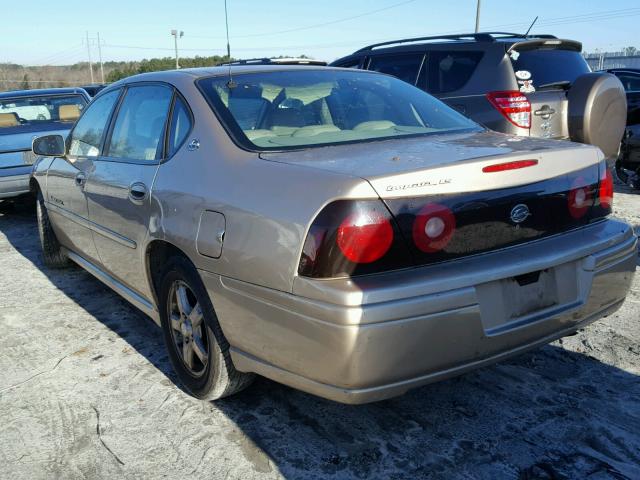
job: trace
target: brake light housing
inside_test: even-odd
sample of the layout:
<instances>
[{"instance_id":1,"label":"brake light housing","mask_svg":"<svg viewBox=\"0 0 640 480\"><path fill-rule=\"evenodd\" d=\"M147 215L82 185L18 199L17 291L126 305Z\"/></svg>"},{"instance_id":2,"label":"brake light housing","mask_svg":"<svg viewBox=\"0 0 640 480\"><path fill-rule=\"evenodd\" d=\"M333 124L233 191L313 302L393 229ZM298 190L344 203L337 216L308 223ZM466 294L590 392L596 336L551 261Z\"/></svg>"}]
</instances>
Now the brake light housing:
<instances>
[{"instance_id":1,"label":"brake light housing","mask_svg":"<svg viewBox=\"0 0 640 480\"><path fill-rule=\"evenodd\" d=\"M429 203L422 208L415 218L413 226L413 240L416 247L423 252L428 253L433 253L443 250L449 243L455 231L456 223L454 214L449 208L443 205L435 203Z\"/></svg>"},{"instance_id":2,"label":"brake light housing","mask_svg":"<svg viewBox=\"0 0 640 480\"><path fill-rule=\"evenodd\" d=\"M506 91L498 91L490 92L486 95L489 102L510 122L514 125L521 128L530 129L531 125L531 104L528 98L522 92L515 90L510 90Z\"/></svg>"},{"instance_id":3,"label":"brake light housing","mask_svg":"<svg viewBox=\"0 0 640 480\"><path fill-rule=\"evenodd\" d=\"M580 176L575 179L567 196L569 213L574 219L578 219L584 217L594 203L594 193L592 185L589 184L584 177Z\"/></svg>"},{"instance_id":4,"label":"brake light housing","mask_svg":"<svg viewBox=\"0 0 640 480\"><path fill-rule=\"evenodd\" d=\"M408 267L412 266L412 260L395 220L383 202L378 200L341 200L330 203L318 214L309 229L304 245L298 268L298 275L315 278L332 278L368 274Z\"/></svg>"},{"instance_id":5,"label":"brake light housing","mask_svg":"<svg viewBox=\"0 0 640 480\"><path fill-rule=\"evenodd\" d=\"M358 264L365 264L374 262L382 257L389 249L393 241L394 234L390 218L375 210L360 210L350 215L342 221L337 231L337 245L347 259Z\"/></svg>"},{"instance_id":6,"label":"brake light housing","mask_svg":"<svg viewBox=\"0 0 640 480\"><path fill-rule=\"evenodd\" d=\"M608 213L612 212L614 189L612 173L605 163L607 162L602 162L600 166L599 184L598 197L600 208L608 211Z\"/></svg>"}]
</instances>

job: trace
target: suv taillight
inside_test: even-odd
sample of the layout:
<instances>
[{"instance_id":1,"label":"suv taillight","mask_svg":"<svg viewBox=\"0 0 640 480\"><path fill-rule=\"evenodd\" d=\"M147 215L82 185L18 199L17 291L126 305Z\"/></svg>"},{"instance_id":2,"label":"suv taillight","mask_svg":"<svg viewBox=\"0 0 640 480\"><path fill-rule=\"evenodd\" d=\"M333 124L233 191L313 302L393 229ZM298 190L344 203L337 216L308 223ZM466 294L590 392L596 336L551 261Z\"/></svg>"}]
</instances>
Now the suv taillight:
<instances>
[{"instance_id":1,"label":"suv taillight","mask_svg":"<svg viewBox=\"0 0 640 480\"><path fill-rule=\"evenodd\" d=\"M311 226L304 244L298 270L299 275L317 278L326 278L374 273L412 266L412 260L395 220L383 202L379 200L340 200L327 205L318 215Z\"/></svg>"},{"instance_id":2,"label":"suv taillight","mask_svg":"<svg viewBox=\"0 0 640 480\"><path fill-rule=\"evenodd\" d=\"M514 90L512 91L501 91L489 92L486 96L489 101L505 118L518 127L530 129L531 123L531 104L527 97L519 91Z\"/></svg>"}]
</instances>

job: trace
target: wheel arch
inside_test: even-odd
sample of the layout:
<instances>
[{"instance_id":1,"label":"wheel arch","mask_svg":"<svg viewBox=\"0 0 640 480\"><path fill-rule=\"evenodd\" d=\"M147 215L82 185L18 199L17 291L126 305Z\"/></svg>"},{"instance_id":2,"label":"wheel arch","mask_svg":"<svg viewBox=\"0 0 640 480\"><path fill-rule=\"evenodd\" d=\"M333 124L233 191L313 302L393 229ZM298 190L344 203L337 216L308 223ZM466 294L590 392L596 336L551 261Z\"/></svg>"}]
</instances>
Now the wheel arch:
<instances>
[{"instance_id":1,"label":"wheel arch","mask_svg":"<svg viewBox=\"0 0 640 480\"><path fill-rule=\"evenodd\" d=\"M160 283L164 267L169 259L173 257L181 257L194 264L184 251L172 243L165 240L158 239L154 239L146 246L145 261L145 266L153 297L154 303L159 307L159 293Z\"/></svg>"}]
</instances>

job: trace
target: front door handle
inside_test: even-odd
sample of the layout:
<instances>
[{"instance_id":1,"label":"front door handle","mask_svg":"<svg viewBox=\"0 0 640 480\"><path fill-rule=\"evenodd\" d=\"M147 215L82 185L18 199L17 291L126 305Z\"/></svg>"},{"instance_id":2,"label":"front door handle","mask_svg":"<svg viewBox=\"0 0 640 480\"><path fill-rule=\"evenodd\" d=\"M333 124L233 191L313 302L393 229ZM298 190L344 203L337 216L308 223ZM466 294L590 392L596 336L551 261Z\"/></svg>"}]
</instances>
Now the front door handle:
<instances>
[{"instance_id":1,"label":"front door handle","mask_svg":"<svg viewBox=\"0 0 640 480\"><path fill-rule=\"evenodd\" d=\"M145 200L148 194L148 190L145 184L140 182L137 182L132 184L129 188L129 199L135 203L140 203Z\"/></svg>"},{"instance_id":2,"label":"front door handle","mask_svg":"<svg viewBox=\"0 0 640 480\"><path fill-rule=\"evenodd\" d=\"M76 176L75 178L75 182L76 186L81 187L82 187L85 185L86 181L86 176L83 172L79 172Z\"/></svg>"}]
</instances>

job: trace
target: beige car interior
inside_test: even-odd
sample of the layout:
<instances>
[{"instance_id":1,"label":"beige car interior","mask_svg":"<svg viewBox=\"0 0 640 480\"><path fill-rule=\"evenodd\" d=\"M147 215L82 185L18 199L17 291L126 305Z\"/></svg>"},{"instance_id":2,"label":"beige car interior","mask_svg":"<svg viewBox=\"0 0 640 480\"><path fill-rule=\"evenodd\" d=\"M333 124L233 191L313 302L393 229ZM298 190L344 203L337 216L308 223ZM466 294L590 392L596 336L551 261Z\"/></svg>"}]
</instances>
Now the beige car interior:
<instances>
[{"instance_id":1,"label":"beige car interior","mask_svg":"<svg viewBox=\"0 0 640 480\"><path fill-rule=\"evenodd\" d=\"M362 122L349 129L339 128L332 117L327 100L337 86L329 81L303 87L286 87L267 84L256 86L243 85L230 96L228 90L217 87L217 92L225 106L233 112L241 112L246 109L240 103L244 100L248 100L268 113L266 117L266 128L243 128L244 133L250 141L259 146L290 145L332 141L346 141L354 139L382 136L420 133L433 130L422 126L399 126L389 120L371 120ZM416 113L418 124L422 123ZM233 100L238 102L236 110Z\"/></svg>"},{"instance_id":2,"label":"beige car interior","mask_svg":"<svg viewBox=\"0 0 640 480\"><path fill-rule=\"evenodd\" d=\"M80 109L78 105L60 105L59 110L59 120L66 122L75 121L79 118L80 114Z\"/></svg>"},{"instance_id":3,"label":"beige car interior","mask_svg":"<svg viewBox=\"0 0 640 480\"><path fill-rule=\"evenodd\" d=\"M10 113L0 113L0 127L8 127L20 125L19 119L16 113L12 112Z\"/></svg>"}]
</instances>

